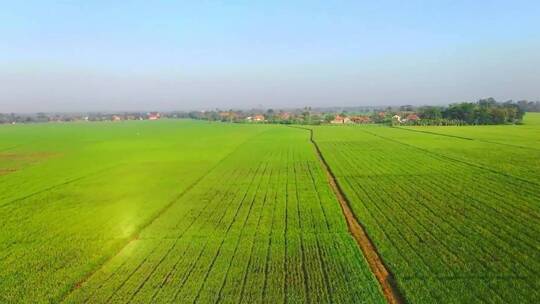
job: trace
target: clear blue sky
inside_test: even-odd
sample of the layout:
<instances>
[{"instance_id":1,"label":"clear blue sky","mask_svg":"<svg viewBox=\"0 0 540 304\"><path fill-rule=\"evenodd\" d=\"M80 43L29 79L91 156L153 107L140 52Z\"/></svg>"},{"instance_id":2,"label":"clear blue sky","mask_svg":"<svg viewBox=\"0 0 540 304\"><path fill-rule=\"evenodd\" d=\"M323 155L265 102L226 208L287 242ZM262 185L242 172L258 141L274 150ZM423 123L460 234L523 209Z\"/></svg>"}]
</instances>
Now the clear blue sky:
<instances>
[{"instance_id":1,"label":"clear blue sky","mask_svg":"<svg viewBox=\"0 0 540 304\"><path fill-rule=\"evenodd\" d=\"M21 111L136 110L163 110L200 108L374 105L401 104L441 104L490 96L500 99L540 99L540 1L382 1L204 1L5 1L0 10L0 112Z\"/></svg>"}]
</instances>

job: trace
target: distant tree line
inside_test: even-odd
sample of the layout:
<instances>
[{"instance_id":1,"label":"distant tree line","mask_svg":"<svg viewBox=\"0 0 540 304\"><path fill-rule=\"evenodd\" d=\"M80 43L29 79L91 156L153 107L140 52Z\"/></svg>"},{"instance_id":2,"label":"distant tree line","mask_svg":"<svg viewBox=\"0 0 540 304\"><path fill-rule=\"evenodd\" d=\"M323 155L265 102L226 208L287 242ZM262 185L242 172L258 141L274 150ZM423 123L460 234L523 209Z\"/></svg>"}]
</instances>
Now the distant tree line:
<instances>
[{"instance_id":1,"label":"distant tree line","mask_svg":"<svg viewBox=\"0 0 540 304\"><path fill-rule=\"evenodd\" d=\"M314 125L324 123L324 118L322 113L314 111L309 107L304 108L294 109L289 111L269 109L237 110L227 110L227 111L218 109L205 111L195 111L180 113L179 112L176 118L187 118L199 120L228 122L235 123L244 123L248 122L257 123L284 124L307 124Z\"/></svg>"},{"instance_id":2,"label":"distant tree line","mask_svg":"<svg viewBox=\"0 0 540 304\"><path fill-rule=\"evenodd\" d=\"M447 107L427 106L420 107L415 111L420 119L413 122L416 124L437 124L441 125L456 124L481 125L494 124L513 124L521 122L526 111L520 104L512 101L502 102L498 102L492 98L488 98L473 102L464 102L451 104Z\"/></svg>"},{"instance_id":3,"label":"distant tree line","mask_svg":"<svg viewBox=\"0 0 540 304\"><path fill-rule=\"evenodd\" d=\"M95 112L85 113L45 113L42 112L38 113L27 114L7 113L0 113L0 124L31 123L56 122L64 122L87 121L95 122L102 121L127 120L140 120L147 119L149 113L143 112L106 113Z\"/></svg>"},{"instance_id":4,"label":"distant tree line","mask_svg":"<svg viewBox=\"0 0 540 304\"><path fill-rule=\"evenodd\" d=\"M307 125L330 124L363 124L368 123L410 125L472 125L495 124L516 124L521 122L525 112L540 112L540 101L532 102L526 100L499 102L492 98L487 98L474 102L464 102L451 104L447 106L422 106L404 105L397 107L385 107L315 108L308 107L285 110L263 109L241 110L222 110L218 109L202 111L173 111L160 113L156 112L92 113L68 113L0 114L0 124L13 123L88 121L108 121L153 119L156 114L158 118L180 119L184 118L209 121L217 121L235 123L303 124Z\"/></svg>"},{"instance_id":5,"label":"distant tree line","mask_svg":"<svg viewBox=\"0 0 540 304\"><path fill-rule=\"evenodd\" d=\"M524 111L527 112L540 112L540 101L536 101L536 102L524 100L521 100L517 102L518 107Z\"/></svg>"}]
</instances>

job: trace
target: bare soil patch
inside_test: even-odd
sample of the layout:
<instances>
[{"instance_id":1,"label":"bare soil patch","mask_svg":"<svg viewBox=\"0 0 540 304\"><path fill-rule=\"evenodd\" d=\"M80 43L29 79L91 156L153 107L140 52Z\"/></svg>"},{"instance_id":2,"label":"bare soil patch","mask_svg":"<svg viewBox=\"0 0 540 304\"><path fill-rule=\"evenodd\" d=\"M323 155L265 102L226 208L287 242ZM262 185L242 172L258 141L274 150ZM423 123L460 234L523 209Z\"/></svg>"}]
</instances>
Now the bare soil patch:
<instances>
[{"instance_id":1,"label":"bare soil patch","mask_svg":"<svg viewBox=\"0 0 540 304\"><path fill-rule=\"evenodd\" d=\"M14 172L18 170L17 169L11 168L0 168L0 176L9 174Z\"/></svg>"}]
</instances>

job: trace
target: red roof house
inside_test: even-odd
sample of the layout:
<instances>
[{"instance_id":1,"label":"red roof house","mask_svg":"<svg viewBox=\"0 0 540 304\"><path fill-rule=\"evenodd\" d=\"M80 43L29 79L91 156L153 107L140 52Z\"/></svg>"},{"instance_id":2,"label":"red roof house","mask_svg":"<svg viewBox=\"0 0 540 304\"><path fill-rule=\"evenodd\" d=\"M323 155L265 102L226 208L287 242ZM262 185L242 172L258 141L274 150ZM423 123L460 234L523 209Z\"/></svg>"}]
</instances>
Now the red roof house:
<instances>
[{"instance_id":1,"label":"red roof house","mask_svg":"<svg viewBox=\"0 0 540 304\"><path fill-rule=\"evenodd\" d=\"M161 116L159 112L152 112L148 113L148 119L151 120L156 120L160 119Z\"/></svg>"}]
</instances>

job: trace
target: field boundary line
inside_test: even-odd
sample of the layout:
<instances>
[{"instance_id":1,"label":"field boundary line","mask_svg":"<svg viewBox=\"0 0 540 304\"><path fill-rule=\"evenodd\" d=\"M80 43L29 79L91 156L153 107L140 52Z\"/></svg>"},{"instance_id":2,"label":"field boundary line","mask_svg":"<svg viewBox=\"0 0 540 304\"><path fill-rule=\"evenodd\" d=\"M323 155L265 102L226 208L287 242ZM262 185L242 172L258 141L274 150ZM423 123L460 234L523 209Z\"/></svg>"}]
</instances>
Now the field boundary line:
<instances>
[{"instance_id":1,"label":"field boundary line","mask_svg":"<svg viewBox=\"0 0 540 304\"><path fill-rule=\"evenodd\" d=\"M175 293L173 294L173 298L171 302L175 302L177 297L181 293L183 288L198 264L206 249L208 244L211 242L212 236L207 236L204 243L202 248L195 261L193 261L189 264L189 271L182 278L180 284L177 289ZM230 203L225 204L227 205L223 211L217 222L218 226L222 223L227 214L227 212L239 194L242 197L240 203L241 205L245 198L246 194L245 192L243 196L241 190L236 189L236 191L232 192L232 196L226 200ZM254 169L256 170L250 170L248 174L252 171L255 175L258 171L260 166ZM207 222L211 219L211 215L204 221ZM154 302L155 297L151 300Z\"/></svg>"},{"instance_id":2,"label":"field boundary line","mask_svg":"<svg viewBox=\"0 0 540 304\"><path fill-rule=\"evenodd\" d=\"M270 228L268 234L268 239L265 260L264 277L262 291L262 300L266 299L267 290L268 286L269 268L269 261L271 258L272 248L273 230L274 232L275 213L276 207L278 203L279 185L280 178L283 174L283 168L279 167L277 170L277 174L276 179L277 181L274 186L274 195L272 212ZM280 150L280 160L283 152Z\"/></svg>"},{"instance_id":3,"label":"field boundary line","mask_svg":"<svg viewBox=\"0 0 540 304\"><path fill-rule=\"evenodd\" d=\"M406 303L405 299L399 290L395 281L393 274L389 271L364 227L358 220L353 212L347 199L334 174L331 170L318 145L313 138L313 130L308 128L296 127L291 127L309 131L310 135L310 141L314 147L317 156L323 169L326 173L328 183L332 189L340 205L350 233L353 237L361 250L372 272L379 283L383 294L388 303L395 304Z\"/></svg>"},{"instance_id":4,"label":"field boundary line","mask_svg":"<svg viewBox=\"0 0 540 304\"><path fill-rule=\"evenodd\" d=\"M310 294L309 283L310 278L309 277L308 272L306 268L306 252L304 244L304 238L303 234L304 230L303 218L301 214L300 200L298 190L298 177L295 159L294 158L294 153L292 156L293 164L292 169L293 167L294 180L293 178L294 186L294 190L297 213L298 219L298 223L299 229L301 233L298 237L300 241L301 259L301 267L304 279L303 283L305 291L305 298L307 303L312 303Z\"/></svg>"},{"instance_id":5,"label":"field boundary line","mask_svg":"<svg viewBox=\"0 0 540 304\"><path fill-rule=\"evenodd\" d=\"M446 134L428 131L422 130L411 129L403 127L397 126L392 126L392 128L409 131L411 132L415 132L433 135L443 136L444 137L448 137L466 140L473 141L477 140L476 139L455 135Z\"/></svg>"},{"instance_id":6,"label":"field boundary line","mask_svg":"<svg viewBox=\"0 0 540 304\"><path fill-rule=\"evenodd\" d=\"M4 153L3 152L12 150L18 148L18 147L23 146L23 144L19 144L14 146L5 147L1 149L0 148L0 153Z\"/></svg>"},{"instance_id":7,"label":"field boundary line","mask_svg":"<svg viewBox=\"0 0 540 304\"><path fill-rule=\"evenodd\" d=\"M253 197L251 197L251 202L246 202L246 198L248 197L250 188L246 187L246 191L228 226L226 230L223 234L221 241L209 266L208 267L201 285L199 286L197 294L194 299L192 303L197 303L203 290L216 262L219 257L224 245L226 241L230 236L229 233L234 225L239 214L245 202L249 205L245 219L240 228L237 243L234 251L231 256L231 263L234 258L239 241L243 234L245 226L251 214L256 198L256 193L258 192L263 181L264 174L265 174L268 167L268 163L264 163L264 169L262 170L261 177L257 184L253 185L253 180L256 178L256 175L261 167L263 166L263 163L260 163L259 168L255 171L255 175L250 184L251 188L252 184L254 187ZM228 271L225 275L224 281L226 280L228 273ZM229 267L232 265L229 263ZM176 296L175 299L176 302Z\"/></svg>"},{"instance_id":8,"label":"field boundary line","mask_svg":"<svg viewBox=\"0 0 540 304\"><path fill-rule=\"evenodd\" d=\"M424 134L435 135L439 136L455 138L465 140L481 142L486 143L506 146L510 147L523 149L536 151L540 151L540 149L518 145L511 144L493 141L475 138L472 138L454 135L439 133L430 131L420 130L415 130L417 129L396 126L392 126L392 128L413 132L424 133Z\"/></svg>"},{"instance_id":9,"label":"field boundary line","mask_svg":"<svg viewBox=\"0 0 540 304\"><path fill-rule=\"evenodd\" d=\"M101 173L106 172L120 166L120 164L115 164L96 171L91 172L87 174L69 179L40 190L31 193L21 197L16 198L10 201L7 201L1 204L0 203L0 208L10 205L14 203L22 201L34 196L59 188L61 188L67 185L72 184L85 179L92 177Z\"/></svg>"},{"instance_id":10,"label":"field boundary line","mask_svg":"<svg viewBox=\"0 0 540 304\"><path fill-rule=\"evenodd\" d=\"M142 224L138 230L134 232L125 244L119 246L117 252L107 257L104 257L102 261L97 263L97 266L86 274L77 282L64 294L59 297L59 302L63 302L74 292L78 289L110 261L120 254L129 244L139 239L141 232L152 224L174 205L180 199L197 185L223 162L237 151L246 143L250 141L253 138L270 130L266 130L249 137L230 152L218 161L203 174L199 177L168 203L152 217Z\"/></svg>"},{"instance_id":11,"label":"field boundary line","mask_svg":"<svg viewBox=\"0 0 540 304\"><path fill-rule=\"evenodd\" d=\"M175 275L176 270L181 261L184 261L184 256L177 259L171 270L170 270L162 281L159 288L154 292L150 301L153 303L161 290L161 288L165 285L169 278ZM190 225L186 228L182 234L185 235L191 227L202 215L204 211L203 210L208 208L213 205L211 204L216 202L214 195L214 199L212 199L204 206L197 216ZM218 211L214 210L204 219L203 223L206 224L215 213L213 213ZM227 187L225 192L230 192L232 187L231 184ZM240 170L235 170L231 176L235 177L233 176ZM204 250L207 242L205 243L202 250ZM220 198L226 198L225 194L224 196L220 196ZM191 236L191 239L193 239L197 236ZM159 238L162 240L164 238ZM185 252L183 253L187 252L187 248ZM191 246L191 244L187 247ZM220 220L221 223L221 217Z\"/></svg>"},{"instance_id":12,"label":"field boundary line","mask_svg":"<svg viewBox=\"0 0 540 304\"><path fill-rule=\"evenodd\" d=\"M322 270L323 274L323 278L326 286L326 289L328 293L328 297L329 303L334 303L332 295L332 288L329 277L328 272L326 268L327 265L324 263L323 252L321 249L320 240L318 236L316 236L317 250L318 261ZM321 196L318 190L312 171L310 164L306 160L306 166L310 176L314 190L317 193L318 205L321 209L321 210L328 232L332 231L331 230L326 213L322 204ZM313 214L313 210L311 210L311 215L313 220L314 215Z\"/></svg>"},{"instance_id":13,"label":"field boundary line","mask_svg":"<svg viewBox=\"0 0 540 304\"><path fill-rule=\"evenodd\" d=\"M269 185L272 179L272 174L274 170L270 167L270 172L266 186L267 186L262 204L260 213L259 217L257 221L257 225L256 230L253 236L250 251L249 259L244 271L243 275L241 291L239 297L239 303L243 303L244 301L245 288L246 284L253 258L254 250L257 240L257 239L260 234L259 232L261 220L264 214L264 208L268 200L270 189ZM226 283L225 281L221 288L217 303L220 302L222 290ZM228 268L226 278L228 277L229 270ZM240 238L238 241L240 242Z\"/></svg>"},{"instance_id":14,"label":"field boundary line","mask_svg":"<svg viewBox=\"0 0 540 304\"><path fill-rule=\"evenodd\" d=\"M366 130L361 130L363 132L382 139L399 144L421 151L425 153L444 160L449 161L456 163L460 163L468 166L483 170L496 174L528 184L536 186L540 186L540 184L526 179L491 168L484 165L456 158L451 157L446 155L431 151L427 149L414 145L410 144L397 140L382 136Z\"/></svg>"}]
</instances>

